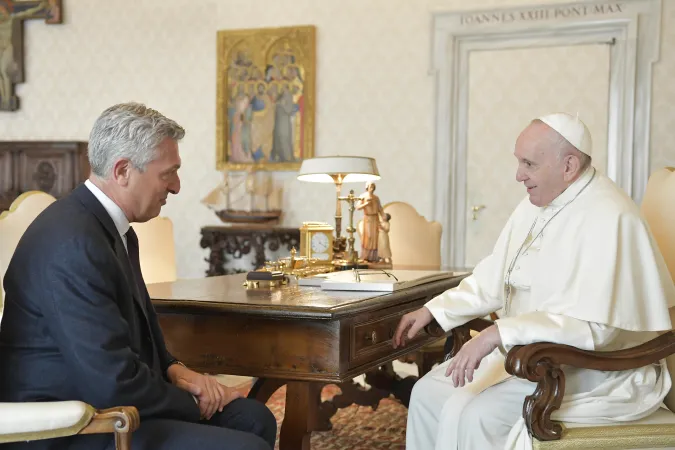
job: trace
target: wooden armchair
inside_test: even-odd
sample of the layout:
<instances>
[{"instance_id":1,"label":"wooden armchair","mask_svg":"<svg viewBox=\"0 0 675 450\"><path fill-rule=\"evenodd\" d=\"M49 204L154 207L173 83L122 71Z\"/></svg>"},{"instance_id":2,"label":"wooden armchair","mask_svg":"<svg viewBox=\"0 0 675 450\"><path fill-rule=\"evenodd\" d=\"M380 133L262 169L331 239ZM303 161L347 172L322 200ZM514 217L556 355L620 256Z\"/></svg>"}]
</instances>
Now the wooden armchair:
<instances>
[{"instance_id":1,"label":"wooden armchair","mask_svg":"<svg viewBox=\"0 0 675 450\"><path fill-rule=\"evenodd\" d=\"M567 365L582 368L606 371L619 371L633 369L656 363L666 357L671 378L675 378L675 331L671 330L644 344L634 348L611 352L584 351L574 347L543 342L512 348L507 355L505 363L506 371L515 376L537 383L534 393L526 397L523 406L523 415L529 433L533 436L533 449L614 448L612 449L675 447L675 412L675 393L673 388L663 401L669 410L661 408L646 418L633 422L615 423L598 426L584 424L562 423L551 420L551 414L560 407L565 391L565 376L560 366ZM671 207L675 193L675 168L661 169L651 176L643 202L642 209L671 273L675 278L675 211ZM470 330L481 331L493 324L485 320L476 319L452 331L454 342L453 355L470 339ZM443 332L438 324L434 322L427 327L427 331L440 336ZM675 311L671 310L671 321L675 326Z\"/></svg>"},{"instance_id":2,"label":"wooden armchair","mask_svg":"<svg viewBox=\"0 0 675 450\"><path fill-rule=\"evenodd\" d=\"M673 407L673 391L664 401L671 411L661 409L644 419L634 422L589 426L585 424L562 423L551 420L551 414L560 407L565 392L565 376L560 366L565 365L595 370L614 371L633 369L655 363L668 356L670 366L675 353L675 332L670 331L638 347L612 352L585 351L571 346L541 342L523 346L516 346L508 352L505 364L506 371L512 375L538 383L534 393L526 397L523 406L523 416L529 432L533 438L533 450L586 448L625 449L675 447L675 413L671 412ZM471 331L479 332L492 325L489 320L475 319L453 330L453 347L451 355L456 354L471 337ZM442 337L443 331L435 321L427 327L427 332Z\"/></svg>"},{"instance_id":3,"label":"wooden armchair","mask_svg":"<svg viewBox=\"0 0 675 450\"><path fill-rule=\"evenodd\" d=\"M78 401L63 401L61 402L46 402L0 403L0 444L4 443L48 439L83 434L115 433L116 450L130 450L131 433L138 428L140 421L139 413L135 407L120 407L103 410L96 410L88 404ZM38 191L29 191L16 198L8 210L0 214L0 281L1 281L20 238L30 223L48 206L56 200L51 195ZM3 302L3 292L0 288L0 321Z\"/></svg>"}]
</instances>

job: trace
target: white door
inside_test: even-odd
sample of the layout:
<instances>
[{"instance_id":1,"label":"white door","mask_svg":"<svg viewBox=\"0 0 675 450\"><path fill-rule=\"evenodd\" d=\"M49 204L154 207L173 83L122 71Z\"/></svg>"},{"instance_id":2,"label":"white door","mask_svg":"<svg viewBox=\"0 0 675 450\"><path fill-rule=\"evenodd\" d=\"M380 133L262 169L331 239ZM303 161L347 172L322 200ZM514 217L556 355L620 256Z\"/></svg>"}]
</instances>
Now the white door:
<instances>
[{"instance_id":1,"label":"white door","mask_svg":"<svg viewBox=\"0 0 675 450\"><path fill-rule=\"evenodd\" d=\"M476 51L470 53L469 78L468 136L467 144L466 237L465 267L472 267L491 252L500 231L515 207L526 195L524 187L514 179L518 163L513 155L516 138L532 119L553 112L578 113L591 132L593 141L593 165L604 173L607 165L607 137L610 54L608 44Z\"/></svg>"}]
</instances>

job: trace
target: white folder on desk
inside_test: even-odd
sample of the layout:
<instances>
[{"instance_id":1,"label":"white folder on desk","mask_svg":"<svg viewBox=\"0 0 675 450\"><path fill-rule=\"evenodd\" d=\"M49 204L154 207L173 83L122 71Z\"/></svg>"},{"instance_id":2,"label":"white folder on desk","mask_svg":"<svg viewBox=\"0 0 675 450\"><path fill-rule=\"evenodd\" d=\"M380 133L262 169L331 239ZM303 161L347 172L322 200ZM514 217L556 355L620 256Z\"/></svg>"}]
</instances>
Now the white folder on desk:
<instances>
[{"instance_id":1,"label":"white folder on desk","mask_svg":"<svg viewBox=\"0 0 675 450\"><path fill-rule=\"evenodd\" d=\"M457 272L412 270L395 270L361 269L357 274L354 270L339 271L298 280L299 285L320 287L325 290L364 291L391 292L449 278L462 274Z\"/></svg>"}]
</instances>

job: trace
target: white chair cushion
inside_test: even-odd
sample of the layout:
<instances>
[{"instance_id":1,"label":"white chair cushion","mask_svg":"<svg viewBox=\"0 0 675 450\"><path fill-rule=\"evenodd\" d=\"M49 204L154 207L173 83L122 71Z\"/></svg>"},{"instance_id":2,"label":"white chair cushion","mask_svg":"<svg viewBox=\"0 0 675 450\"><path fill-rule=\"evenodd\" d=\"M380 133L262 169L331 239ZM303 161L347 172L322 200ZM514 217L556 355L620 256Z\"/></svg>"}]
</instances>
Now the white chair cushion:
<instances>
[{"instance_id":1,"label":"white chair cushion","mask_svg":"<svg viewBox=\"0 0 675 450\"><path fill-rule=\"evenodd\" d=\"M654 425L658 424L669 425L675 425L675 414L668 410L662 407L650 415L640 420L628 422L617 422L597 424L579 423L564 422L565 427L569 429L576 428L606 426L645 425Z\"/></svg>"},{"instance_id":2,"label":"white chair cushion","mask_svg":"<svg viewBox=\"0 0 675 450\"><path fill-rule=\"evenodd\" d=\"M0 435L10 434L29 433L67 428L71 427L83 422L88 423L95 412L91 406L79 401L65 401L61 402L0 403Z\"/></svg>"},{"instance_id":3,"label":"white chair cushion","mask_svg":"<svg viewBox=\"0 0 675 450\"><path fill-rule=\"evenodd\" d=\"M626 422L617 422L598 424L588 424L565 422L561 439L550 441L533 440L533 450L599 449L619 449L623 450L634 449L675 448L675 414L665 408L661 408L649 416L638 421Z\"/></svg>"}]
</instances>

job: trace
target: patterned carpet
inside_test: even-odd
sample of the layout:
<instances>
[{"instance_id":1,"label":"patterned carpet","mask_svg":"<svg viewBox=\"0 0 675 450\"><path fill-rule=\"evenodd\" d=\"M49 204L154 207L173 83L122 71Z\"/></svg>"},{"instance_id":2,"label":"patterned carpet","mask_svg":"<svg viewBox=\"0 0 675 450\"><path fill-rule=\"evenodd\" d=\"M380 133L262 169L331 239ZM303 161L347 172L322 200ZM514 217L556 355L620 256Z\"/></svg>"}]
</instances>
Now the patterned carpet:
<instances>
[{"instance_id":1,"label":"patterned carpet","mask_svg":"<svg viewBox=\"0 0 675 450\"><path fill-rule=\"evenodd\" d=\"M407 409L391 396L381 401L376 412L369 407L355 405L339 410L332 418L333 430L325 432L313 432L311 438L311 450L357 450L390 449L403 450L405 446L405 430L407 414ZM280 430L284 414L285 397L286 389L284 385L268 400L267 405L275 416ZM327 400L340 392L338 387L330 385L324 388L322 392L322 399ZM278 450L278 436L276 448Z\"/></svg>"}]
</instances>

